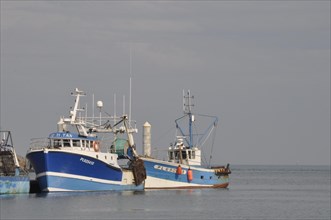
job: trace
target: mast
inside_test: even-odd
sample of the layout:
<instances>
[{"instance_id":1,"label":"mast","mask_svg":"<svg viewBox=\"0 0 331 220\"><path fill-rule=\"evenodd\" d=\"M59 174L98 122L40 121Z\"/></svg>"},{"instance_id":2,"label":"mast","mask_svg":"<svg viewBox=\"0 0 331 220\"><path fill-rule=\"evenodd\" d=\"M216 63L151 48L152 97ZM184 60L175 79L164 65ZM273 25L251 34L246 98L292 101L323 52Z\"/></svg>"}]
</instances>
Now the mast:
<instances>
[{"instance_id":1,"label":"mast","mask_svg":"<svg viewBox=\"0 0 331 220\"><path fill-rule=\"evenodd\" d=\"M195 96L191 96L190 91L189 89L187 92L187 96L184 95L184 114L188 115L189 121L189 148L192 149L193 147L193 139L192 126L192 122L194 122L194 116L191 111L191 107L195 106L192 104L191 99L195 98L193 97Z\"/></svg>"},{"instance_id":2,"label":"mast","mask_svg":"<svg viewBox=\"0 0 331 220\"><path fill-rule=\"evenodd\" d=\"M76 122L77 112L83 110L78 108L79 106L80 96L84 96L85 95L83 91L78 90L78 88L76 88L75 93L70 93L73 95L71 96L76 96L74 107L75 108L71 111L70 112L70 117L71 115L70 121L72 124Z\"/></svg>"},{"instance_id":3,"label":"mast","mask_svg":"<svg viewBox=\"0 0 331 220\"><path fill-rule=\"evenodd\" d=\"M70 111L70 118L60 118L60 120L58 123L59 128L57 129L60 131L64 131L65 129L65 125L68 124L75 125L78 131L81 135L88 136L87 133L87 131L84 126L85 122L80 119L77 119L77 113L80 111L84 111L84 109L80 109L79 104L80 100L80 96L85 96L86 94L82 91L80 91L77 87L74 92L71 93L71 95L76 97L75 99L75 103L73 108L74 109Z\"/></svg>"}]
</instances>

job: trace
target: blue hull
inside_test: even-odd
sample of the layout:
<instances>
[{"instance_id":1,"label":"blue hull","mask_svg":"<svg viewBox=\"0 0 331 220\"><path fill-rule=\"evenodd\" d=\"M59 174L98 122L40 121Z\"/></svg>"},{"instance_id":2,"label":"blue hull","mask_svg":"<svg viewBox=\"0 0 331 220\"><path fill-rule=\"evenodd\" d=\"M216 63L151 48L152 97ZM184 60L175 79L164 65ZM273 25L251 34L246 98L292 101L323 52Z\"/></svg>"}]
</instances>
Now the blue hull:
<instances>
[{"instance_id":1,"label":"blue hull","mask_svg":"<svg viewBox=\"0 0 331 220\"><path fill-rule=\"evenodd\" d=\"M25 193L29 193L30 187L30 180L28 176L0 176L0 194L8 194Z\"/></svg>"},{"instance_id":2,"label":"blue hull","mask_svg":"<svg viewBox=\"0 0 331 220\"><path fill-rule=\"evenodd\" d=\"M182 174L177 174L176 172L178 164L159 160L143 158L147 174L147 178L145 181L145 188L148 189L177 188L226 188L229 183L229 175L216 175L214 169L208 169L200 167L195 167L191 166L190 169L192 170L193 176L191 182L188 178L188 166L181 165L182 169Z\"/></svg>"},{"instance_id":3,"label":"blue hull","mask_svg":"<svg viewBox=\"0 0 331 220\"><path fill-rule=\"evenodd\" d=\"M137 186L133 183L126 183L122 181L123 176L125 171L117 167L114 167L96 158L85 155L61 151L45 151L42 150L38 151L34 151L27 154L27 158L31 163L35 171L38 183L42 191L87 191L120 190L143 190L143 184Z\"/></svg>"}]
</instances>

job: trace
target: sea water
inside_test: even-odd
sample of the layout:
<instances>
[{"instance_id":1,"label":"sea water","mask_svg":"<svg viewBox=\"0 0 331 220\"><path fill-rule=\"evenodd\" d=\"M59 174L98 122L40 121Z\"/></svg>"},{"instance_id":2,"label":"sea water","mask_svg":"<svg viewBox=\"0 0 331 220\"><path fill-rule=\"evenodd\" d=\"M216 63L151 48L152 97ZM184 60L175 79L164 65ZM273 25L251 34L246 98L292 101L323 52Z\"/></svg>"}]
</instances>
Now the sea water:
<instances>
[{"instance_id":1,"label":"sea water","mask_svg":"<svg viewBox=\"0 0 331 220\"><path fill-rule=\"evenodd\" d=\"M0 195L0 219L133 219L264 219L330 219L330 195L330 166L232 166L232 173L230 177L230 184L228 189L203 189L181 190L151 190L132 192L71 192L12 195Z\"/></svg>"}]
</instances>

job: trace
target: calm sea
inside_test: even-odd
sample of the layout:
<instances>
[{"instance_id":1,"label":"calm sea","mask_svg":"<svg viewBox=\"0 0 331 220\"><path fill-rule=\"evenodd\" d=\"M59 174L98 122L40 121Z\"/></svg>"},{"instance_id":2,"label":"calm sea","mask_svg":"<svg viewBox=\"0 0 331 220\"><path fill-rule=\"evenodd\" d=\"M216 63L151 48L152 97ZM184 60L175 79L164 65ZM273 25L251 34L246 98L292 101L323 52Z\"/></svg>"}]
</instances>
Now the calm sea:
<instances>
[{"instance_id":1,"label":"calm sea","mask_svg":"<svg viewBox=\"0 0 331 220\"><path fill-rule=\"evenodd\" d=\"M232 166L231 182L228 189L205 189L183 190L151 190L139 192L107 192L61 193L18 195L11 196L5 195L0 196L0 219L133 219L242 219L330 219L330 198L331 194L330 183L330 166Z\"/></svg>"}]
</instances>

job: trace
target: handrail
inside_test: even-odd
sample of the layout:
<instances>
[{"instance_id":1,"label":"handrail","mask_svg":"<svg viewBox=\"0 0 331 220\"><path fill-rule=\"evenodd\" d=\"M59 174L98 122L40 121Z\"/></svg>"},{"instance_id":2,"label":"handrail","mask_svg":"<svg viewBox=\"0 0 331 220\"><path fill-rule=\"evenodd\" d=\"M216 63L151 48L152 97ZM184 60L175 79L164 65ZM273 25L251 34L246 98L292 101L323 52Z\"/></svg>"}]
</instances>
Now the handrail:
<instances>
[{"instance_id":1,"label":"handrail","mask_svg":"<svg viewBox=\"0 0 331 220\"><path fill-rule=\"evenodd\" d=\"M30 149L39 149L51 146L49 144L49 139L47 138L32 138L31 140L30 147L29 145Z\"/></svg>"}]
</instances>

